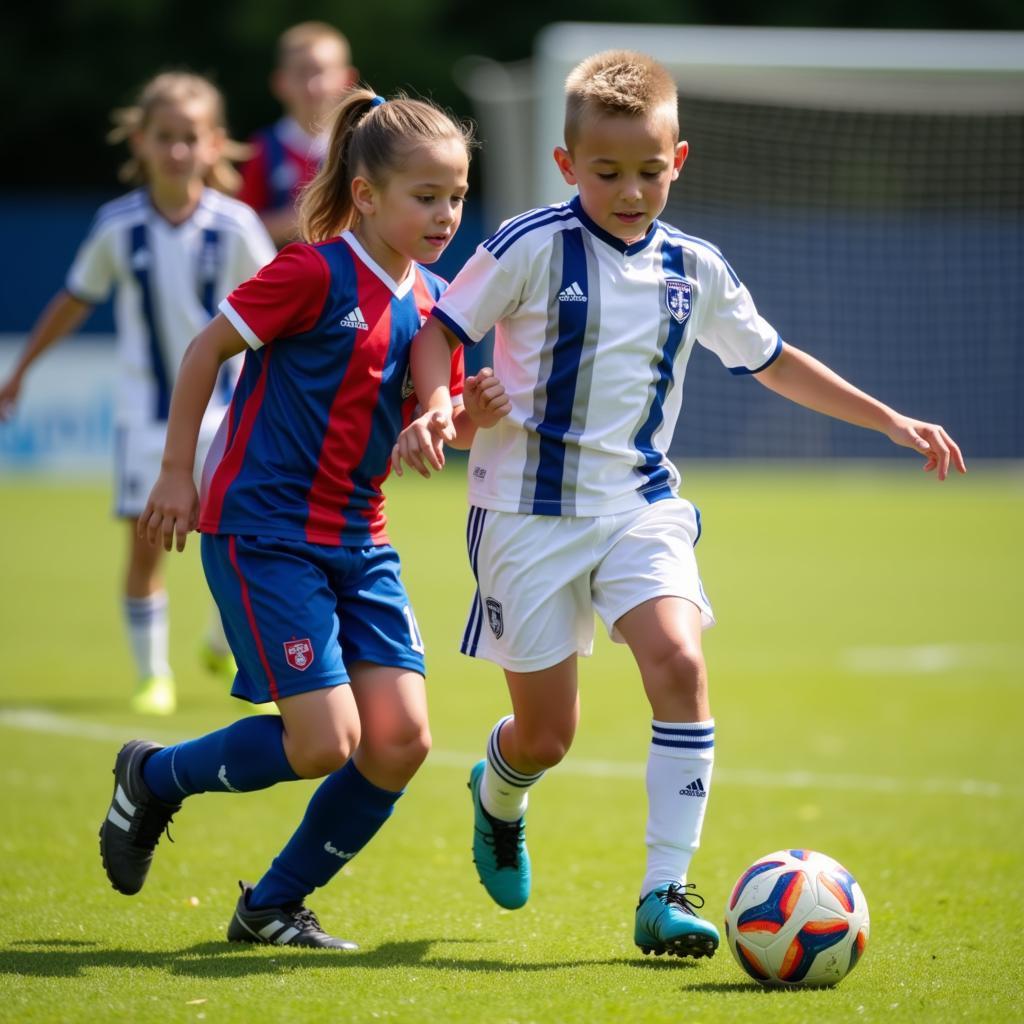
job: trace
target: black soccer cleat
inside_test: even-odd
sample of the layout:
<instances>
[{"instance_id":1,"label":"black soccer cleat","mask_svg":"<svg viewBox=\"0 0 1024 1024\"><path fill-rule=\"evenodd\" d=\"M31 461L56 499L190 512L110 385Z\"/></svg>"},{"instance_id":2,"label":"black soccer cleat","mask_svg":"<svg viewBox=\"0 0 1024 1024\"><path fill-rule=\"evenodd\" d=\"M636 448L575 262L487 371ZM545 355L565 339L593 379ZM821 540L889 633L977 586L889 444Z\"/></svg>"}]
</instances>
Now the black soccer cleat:
<instances>
[{"instance_id":1,"label":"black soccer cleat","mask_svg":"<svg viewBox=\"0 0 1024 1024\"><path fill-rule=\"evenodd\" d=\"M232 942L247 942L251 943L354 951L359 947L353 942L336 938L324 932L314 912L300 903L290 904L286 906L249 909L248 899L252 892L251 884L239 881L241 892L227 932L227 939Z\"/></svg>"},{"instance_id":2,"label":"black soccer cleat","mask_svg":"<svg viewBox=\"0 0 1024 1024\"><path fill-rule=\"evenodd\" d=\"M157 842L182 805L165 803L154 796L143 779L142 766L147 756L163 747L148 740L132 740L119 750L113 771L115 782L112 802L99 831L101 859L108 878L116 891L132 896L141 890L149 870Z\"/></svg>"}]
</instances>

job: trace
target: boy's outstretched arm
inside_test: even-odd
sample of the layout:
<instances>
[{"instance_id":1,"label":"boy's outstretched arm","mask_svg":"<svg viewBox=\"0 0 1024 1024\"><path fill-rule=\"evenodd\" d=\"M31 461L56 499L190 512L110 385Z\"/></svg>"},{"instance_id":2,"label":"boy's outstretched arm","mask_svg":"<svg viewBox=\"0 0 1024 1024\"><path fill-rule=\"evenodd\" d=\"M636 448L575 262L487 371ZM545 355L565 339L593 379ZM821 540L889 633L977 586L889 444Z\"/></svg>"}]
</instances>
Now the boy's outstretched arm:
<instances>
[{"instance_id":1,"label":"boy's outstretched arm","mask_svg":"<svg viewBox=\"0 0 1024 1024\"><path fill-rule=\"evenodd\" d=\"M758 381L771 390L803 406L855 425L880 431L895 443L918 451L926 460L925 471L937 470L938 480L944 480L949 472L950 462L961 473L966 473L966 466L959 448L942 426L914 419L897 412L851 384L820 362L801 350L788 345L771 365L755 375Z\"/></svg>"},{"instance_id":2,"label":"boy's outstretched arm","mask_svg":"<svg viewBox=\"0 0 1024 1024\"><path fill-rule=\"evenodd\" d=\"M443 445L456 439L449 383L451 378L451 353L460 341L435 318L430 316L413 339L410 350L410 370L421 414L401 434L392 454L392 466L400 476L402 460L426 478L431 467L439 472L444 466Z\"/></svg>"},{"instance_id":3,"label":"boy's outstretched arm","mask_svg":"<svg viewBox=\"0 0 1024 1024\"><path fill-rule=\"evenodd\" d=\"M175 545L180 552L184 549L187 533L197 526L199 501L193 476L193 470L200 426L222 363L247 347L244 339L222 313L218 314L192 341L183 356L171 397L161 471L137 523L137 535L155 545L159 539L167 552Z\"/></svg>"}]
</instances>

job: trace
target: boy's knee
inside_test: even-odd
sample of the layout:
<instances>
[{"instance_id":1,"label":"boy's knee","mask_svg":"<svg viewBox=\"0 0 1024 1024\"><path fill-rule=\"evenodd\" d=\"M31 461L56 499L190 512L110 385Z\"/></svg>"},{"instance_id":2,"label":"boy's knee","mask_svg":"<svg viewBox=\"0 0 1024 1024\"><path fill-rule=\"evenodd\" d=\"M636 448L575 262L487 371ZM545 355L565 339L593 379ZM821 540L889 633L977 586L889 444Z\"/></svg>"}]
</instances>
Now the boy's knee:
<instances>
[{"instance_id":1,"label":"boy's knee","mask_svg":"<svg viewBox=\"0 0 1024 1024\"><path fill-rule=\"evenodd\" d=\"M570 748L572 737L553 733L547 733L537 736L521 738L519 742L520 755L527 758L536 771L553 767L561 762Z\"/></svg>"},{"instance_id":2,"label":"boy's knee","mask_svg":"<svg viewBox=\"0 0 1024 1024\"><path fill-rule=\"evenodd\" d=\"M682 645L672 645L655 654L647 669L661 678L667 685L684 690L694 690L705 685L706 675L706 666L702 651L697 647Z\"/></svg>"}]
</instances>

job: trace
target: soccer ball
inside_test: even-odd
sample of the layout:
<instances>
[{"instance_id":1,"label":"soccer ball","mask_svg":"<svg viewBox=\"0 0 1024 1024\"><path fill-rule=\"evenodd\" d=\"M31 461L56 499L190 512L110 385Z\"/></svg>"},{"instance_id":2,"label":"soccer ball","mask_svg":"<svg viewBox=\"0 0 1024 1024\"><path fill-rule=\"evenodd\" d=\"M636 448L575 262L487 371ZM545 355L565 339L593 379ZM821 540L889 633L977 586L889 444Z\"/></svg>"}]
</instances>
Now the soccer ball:
<instances>
[{"instance_id":1,"label":"soccer ball","mask_svg":"<svg viewBox=\"0 0 1024 1024\"><path fill-rule=\"evenodd\" d=\"M836 984L854 968L866 949L869 933L869 915L865 896L854 878L836 860L815 851L794 849L775 852L757 860L739 876L725 911L726 938L738 963L749 976L766 985L821 986Z\"/></svg>"}]
</instances>

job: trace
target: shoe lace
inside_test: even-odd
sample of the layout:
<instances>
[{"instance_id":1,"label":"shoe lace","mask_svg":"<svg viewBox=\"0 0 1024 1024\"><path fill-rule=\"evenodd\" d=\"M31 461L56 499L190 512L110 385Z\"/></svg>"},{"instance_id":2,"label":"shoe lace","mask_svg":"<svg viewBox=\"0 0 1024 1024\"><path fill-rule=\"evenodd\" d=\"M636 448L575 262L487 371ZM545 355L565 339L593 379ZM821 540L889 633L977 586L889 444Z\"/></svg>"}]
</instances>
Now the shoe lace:
<instances>
[{"instance_id":1,"label":"shoe lace","mask_svg":"<svg viewBox=\"0 0 1024 1024\"><path fill-rule=\"evenodd\" d=\"M166 833L169 842L174 842L169 826L178 808L165 809L155 804L150 804L145 810L141 818L136 836L136 844L150 850L154 849L162 834Z\"/></svg>"},{"instance_id":2,"label":"shoe lace","mask_svg":"<svg viewBox=\"0 0 1024 1024\"><path fill-rule=\"evenodd\" d=\"M513 822L507 822L491 819L492 836L484 836L484 841L493 846L496 868L518 868L518 855L524 829L523 819Z\"/></svg>"},{"instance_id":3,"label":"shoe lace","mask_svg":"<svg viewBox=\"0 0 1024 1024\"><path fill-rule=\"evenodd\" d=\"M695 883L671 883L664 893L659 893L659 898L666 906L675 905L687 913L696 916L696 910L702 909L705 902L704 898L695 891Z\"/></svg>"},{"instance_id":4,"label":"shoe lace","mask_svg":"<svg viewBox=\"0 0 1024 1024\"><path fill-rule=\"evenodd\" d=\"M299 926L302 930L314 930L322 932L322 927L314 911L300 903L284 907L292 919L295 924Z\"/></svg>"}]
</instances>

